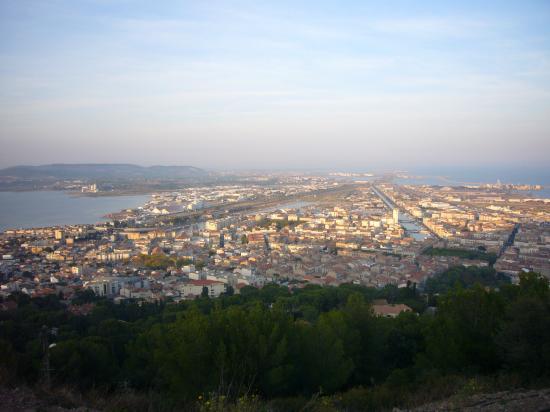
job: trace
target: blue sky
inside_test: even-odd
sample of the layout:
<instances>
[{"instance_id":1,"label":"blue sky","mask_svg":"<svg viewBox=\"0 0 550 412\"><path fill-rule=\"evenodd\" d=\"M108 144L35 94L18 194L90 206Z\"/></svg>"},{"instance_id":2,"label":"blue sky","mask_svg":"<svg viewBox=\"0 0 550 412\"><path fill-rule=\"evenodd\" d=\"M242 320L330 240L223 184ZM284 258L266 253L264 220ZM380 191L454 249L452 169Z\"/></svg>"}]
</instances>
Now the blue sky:
<instances>
[{"instance_id":1,"label":"blue sky","mask_svg":"<svg viewBox=\"0 0 550 412\"><path fill-rule=\"evenodd\" d=\"M475 167L482 165L548 168L550 148L550 1L380 1L284 1L260 2L87 0L53 1L0 0L0 166L62 162L130 162L142 164L189 164L207 168L308 167L368 169L414 168L421 165Z\"/></svg>"}]
</instances>

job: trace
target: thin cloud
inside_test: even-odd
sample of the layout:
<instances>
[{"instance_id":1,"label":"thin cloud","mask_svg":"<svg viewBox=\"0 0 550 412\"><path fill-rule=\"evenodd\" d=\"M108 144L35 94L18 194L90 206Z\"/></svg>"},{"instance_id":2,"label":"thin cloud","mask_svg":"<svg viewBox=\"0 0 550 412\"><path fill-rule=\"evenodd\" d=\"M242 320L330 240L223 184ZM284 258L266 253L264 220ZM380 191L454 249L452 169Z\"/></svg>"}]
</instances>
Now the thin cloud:
<instances>
[{"instance_id":1,"label":"thin cloud","mask_svg":"<svg viewBox=\"0 0 550 412\"><path fill-rule=\"evenodd\" d=\"M447 17L443 18L427 17L417 17L415 18L391 19L384 19L375 21L370 24L370 28L379 32L403 35L422 36L432 36L434 35L460 37L469 37L476 35L493 27L493 24L483 20L454 18Z\"/></svg>"}]
</instances>

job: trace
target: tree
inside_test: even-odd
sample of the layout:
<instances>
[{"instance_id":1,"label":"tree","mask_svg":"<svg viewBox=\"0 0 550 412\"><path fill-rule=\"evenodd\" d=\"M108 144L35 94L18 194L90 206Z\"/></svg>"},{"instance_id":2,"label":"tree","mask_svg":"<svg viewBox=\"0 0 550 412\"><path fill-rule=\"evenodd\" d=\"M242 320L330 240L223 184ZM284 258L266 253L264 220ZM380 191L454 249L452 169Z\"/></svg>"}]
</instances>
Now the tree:
<instances>
[{"instance_id":1,"label":"tree","mask_svg":"<svg viewBox=\"0 0 550 412\"><path fill-rule=\"evenodd\" d=\"M347 382L354 369L354 363L346 352L344 343L330 317L321 316L318 323L314 325L303 323L298 323L301 351L298 358L302 374L301 378L303 391L308 394L319 392L326 393L332 393L343 387ZM345 333L350 333L345 323L337 329L344 329Z\"/></svg>"},{"instance_id":2,"label":"tree","mask_svg":"<svg viewBox=\"0 0 550 412\"><path fill-rule=\"evenodd\" d=\"M87 337L83 339L60 342L51 350L51 363L54 370L54 379L74 383L83 389L95 386L107 386L115 381L118 373L117 363L108 347L108 342L98 337Z\"/></svg>"},{"instance_id":3,"label":"tree","mask_svg":"<svg viewBox=\"0 0 550 412\"><path fill-rule=\"evenodd\" d=\"M359 340L358 343L358 349L352 352L355 367L352 379L353 384L370 384L382 380L385 376L387 367L385 363L385 338L388 319L374 317L372 309L361 294L356 292L351 294L348 298L344 310L348 323L357 331Z\"/></svg>"},{"instance_id":4,"label":"tree","mask_svg":"<svg viewBox=\"0 0 550 412\"><path fill-rule=\"evenodd\" d=\"M508 308L506 322L496 338L497 343L507 367L521 373L526 376L537 377L550 372L550 312L547 304L533 297L522 297Z\"/></svg>"},{"instance_id":5,"label":"tree","mask_svg":"<svg viewBox=\"0 0 550 412\"><path fill-rule=\"evenodd\" d=\"M513 296L511 304L507 307L505 321L496 338L497 345L501 351L503 360L507 367L521 373L525 376L536 377L549 373L550 369L550 301L548 280L533 272L520 275L520 281L518 293Z\"/></svg>"},{"instance_id":6,"label":"tree","mask_svg":"<svg viewBox=\"0 0 550 412\"><path fill-rule=\"evenodd\" d=\"M0 338L0 352L2 355L0 358L0 381L9 381L15 379L17 372L17 367L18 359L17 355L9 341Z\"/></svg>"},{"instance_id":7,"label":"tree","mask_svg":"<svg viewBox=\"0 0 550 412\"><path fill-rule=\"evenodd\" d=\"M537 273L533 272L526 273L521 273L520 276L519 291L521 295L526 296L531 296L539 298L539 299L548 301L550 297L550 293L549 280L545 277Z\"/></svg>"},{"instance_id":8,"label":"tree","mask_svg":"<svg viewBox=\"0 0 550 412\"><path fill-rule=\"evenodd\" d=\"M425 287L426 292L430 294L445 293L451 290L458 285L464 288L470 288L477 284L494 288L510 283L509 279L499 274L491 267L471 267L457 266L449 269L442 273L427 280Z\"/></svg>"},{"instance_id":9,"label":"tree","mask_svg":"<svg viewBox=\"0 0 550 412\"><path fill-rule=\"evenodd\" d=\"M94 293L92 289L83 289L85 290L80 290L75 293L75 297L73 298L72 303L78 305L89 303L99 300L99 297Z\"/></svg>"},{"instance_id":10,"label":"tree","mask_svg":"<svg viewBox=\"0 0 550 412\"><path fill-rule=\"evenodd\" d=\"M167 392L176 398L184 401L195 400L200 393L207 393L214 390L216 386L214 369L212 363L213 346L215 342L212 338L212 334L207 316L195 309L186 312L174 322L166 325L158 325L150 332L145 332L145 336L148 341L153 353L150 359L153 363L153 368L157 373L154 379L158 388Z\"/></svg>"},{"instance_id":11,"label":"tree","mask_svg":"<svg viewBox=\"0 0 550 412\"><path fill-rule=\"evenodd\" d=\"M449 293L440 300L437 317L429 329L425 332L427 336L427 354L433 361L436 367L446 371L463 371L490 372L495 370L498 365L498 358L494 338L502 319L503 303L498 294L494 292L485 290L479 285L472 289L466 290L458 288Z\"/></svg>"},{"instance_id":12,"label":"tree","mask_svg":"<svg viewBox=\"0 0 550 412\"><path fill-rule=\"evenodd\" d=\"M0 311L0 348L7 354L0 362L0 379L4 368L31 384L39 378L43 353L39 337L41 325L59 329L50 355L56 383L73 385L84 391L94 388L112 392L121 381L129 382L131 387L144 392L155 391L170 402L188 410L200 395L214 394L232 400L253 392L264 399L293 396L309 397L321 391L326 394L364 385L365 399L380 396L391 401L383 407L395 405L394 399L423 385L445 383L454 376L460 380L475 374L512 373L542 383L550 374L550 295L548 281L538 274L521 274L519 285L505 285L494 291L476 284L468 289L457 287L440 296L435 314L419 316L415 313L402 313L396 319L374 316L369 300L390 296L397 302L420 299L415 287L375 289L352 284L335 287L308 286L290 291L285 287L267 285L262 289L245 286L238 295L230 296L231 289L219 299L197 299L168 305L158 304L114 303L105 299L95 299L93 312L87 316L73 315L53 296L39 298L16 294L6 299L19 302L17 309ZM77 297L82 302L92 297L84 293ZM358 410L372 405L363 401ZM209 295L207 286L202 294Z\"/></svg>"}]
</instances>

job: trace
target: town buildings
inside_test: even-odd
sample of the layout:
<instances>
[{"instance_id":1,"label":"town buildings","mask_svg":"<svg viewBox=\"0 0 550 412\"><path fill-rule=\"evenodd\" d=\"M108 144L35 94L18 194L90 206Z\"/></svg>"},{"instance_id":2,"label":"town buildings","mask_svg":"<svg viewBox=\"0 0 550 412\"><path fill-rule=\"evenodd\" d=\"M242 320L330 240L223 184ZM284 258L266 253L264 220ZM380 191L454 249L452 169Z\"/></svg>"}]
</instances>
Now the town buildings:
<instances>
[{"instance_id":1,"label":"town buildings","mask_svg":"<svg viewBox=\"0 0 550 412\"><path fill-rule=\"evenodd\" d=\"M489 266L486 260L474 260L452 256L432 256L425 253L431 248L470 250L493 254L496 260L494 268L516 280L519 271L533 270L550 277L550 202L526 196L510 188L421 186L362 182L351 185L323 178L289 179L286 184L261 186L256 184L190 188L182 191L156 194L143 207L116 215L118 221L92 225L7 230L0 235L0 295L20 292L35 296L56 294L68 299L80 290L86 289L119 302L127 299L149 301L179 301L204 296L216 297L223 293L238 293L246 286L261 287L271 282L297 289L308 284L333 285L352 283L375 287L392 284L402 288L414 283L420 287L427 278L456 265ZM161 220L155 223L155 216L169 216L174 211L190 218L179 223ZM285 201L297 193L316 193L301 201ZM254 207L266 199L276 199L267 207ZM220 204L247 206L225 210ZM329 189L343 187L335 193Z\"/></svg>"}]
</instances>

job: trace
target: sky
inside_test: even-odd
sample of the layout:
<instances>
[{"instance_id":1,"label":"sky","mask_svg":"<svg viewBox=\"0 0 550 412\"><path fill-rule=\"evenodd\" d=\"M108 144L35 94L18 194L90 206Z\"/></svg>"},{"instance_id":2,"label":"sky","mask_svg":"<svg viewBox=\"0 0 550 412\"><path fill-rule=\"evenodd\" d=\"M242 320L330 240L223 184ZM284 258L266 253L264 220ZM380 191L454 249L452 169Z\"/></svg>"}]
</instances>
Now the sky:
<instances>
[{"instance_id":1,"label":"sky","mask_svg":"<svg viewBox=\"0 0 550 412\"><path fill-rule=\"evenodd\" d=\"M83 162L190 165L212 169L278 168L381 169L508 167L550 169L550 1L321 1L264 1L0 0L0 168L20 164L75 163Z\"/></svg>"}]
</instances>

